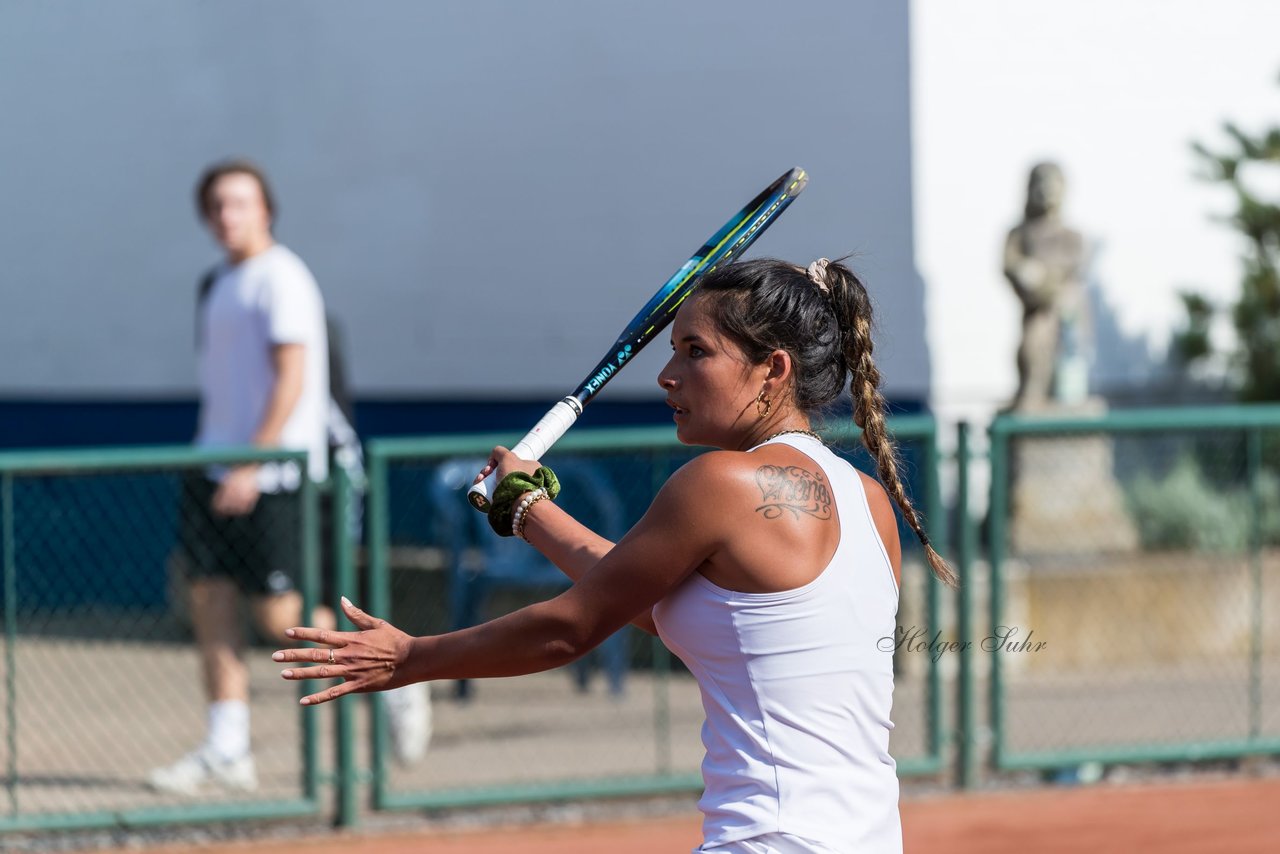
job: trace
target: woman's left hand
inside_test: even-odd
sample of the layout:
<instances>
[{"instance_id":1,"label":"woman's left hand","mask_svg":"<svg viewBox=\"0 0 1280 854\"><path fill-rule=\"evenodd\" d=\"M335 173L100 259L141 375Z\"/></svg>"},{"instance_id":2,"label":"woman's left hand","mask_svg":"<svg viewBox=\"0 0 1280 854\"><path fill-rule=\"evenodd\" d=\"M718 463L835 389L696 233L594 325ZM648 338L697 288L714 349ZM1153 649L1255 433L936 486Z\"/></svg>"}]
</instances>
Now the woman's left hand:
<instances>
[{"instance_id":1,"label":"woman's left hand","mask_svg":"<svg viewBox=\"0 0 1280 854\"><path fill-rule=\"evenodd\" d=\"M324 691L304 697L300 702L304 705L314 705L330 701L347 694L372 692L398 687L411 682L404 668L414 638L384 620L372 617L342 597L343 612L361 631L345 632L302 627L287 630L285 635L299 641L309 641L322 644L329 648L298 648L278 651L271 657L278 662L304 662L312 666L284 670L281 675L288 680L341 678L343 682Z\"/></svg>"}]
</instances>

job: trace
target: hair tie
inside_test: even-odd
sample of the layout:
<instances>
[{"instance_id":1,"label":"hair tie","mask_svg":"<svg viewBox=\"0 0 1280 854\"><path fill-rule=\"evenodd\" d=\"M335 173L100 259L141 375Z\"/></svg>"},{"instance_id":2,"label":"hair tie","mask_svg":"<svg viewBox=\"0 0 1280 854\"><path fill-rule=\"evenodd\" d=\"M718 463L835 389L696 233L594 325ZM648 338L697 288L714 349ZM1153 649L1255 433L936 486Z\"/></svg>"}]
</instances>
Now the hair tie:
<instances>
[{"instance_id":1,"label":"hair tie","mask_svg":"<svg viewBox=\"0 0 1280 854\"><path fill-rule=\"evenodd\" d=\"M809 278L818 288L825 295L830 295L830 290L826 280L827 269L830 262L828 258L820 258L811 263L807 269L807 274Z\"/></svg>"},{"instance_id":2,"label":"hair tie","mask_svg":"<svg viewBox=\"0 0 1280 854\"><path fill-rule=\"evenodd\" d=\"M510 537L517 533L513 525L513 516L518 510L521 515L528 510L528 504L522 508L515 503L523 494L544 489L547 498L554 500L560 492L560 484L553 471L545 466L541 466L531 475L520 470L509 472L499 483L494 491L488 515L489 524L499 536Z\"/></svg>"}]
</instances>

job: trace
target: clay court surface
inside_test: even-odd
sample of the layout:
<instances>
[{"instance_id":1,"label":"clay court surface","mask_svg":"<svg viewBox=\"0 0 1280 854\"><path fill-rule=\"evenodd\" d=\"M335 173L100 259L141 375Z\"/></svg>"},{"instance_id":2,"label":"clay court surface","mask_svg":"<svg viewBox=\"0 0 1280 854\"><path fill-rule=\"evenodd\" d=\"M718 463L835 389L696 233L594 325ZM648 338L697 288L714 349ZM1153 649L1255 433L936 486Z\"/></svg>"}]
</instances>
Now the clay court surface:
<instances>
[{"instance_id":1,"label":"clay court surface","mask_svg":"<svg viewBox=\"0 0 1280 854\"><path fill-rule=\"evenodd\" d=\"M1139 851L1166 854L1258 854L1280 851L1280 779L1149 786L1117 786L917 799L903 802L905 852L943 852L947 854L1078 854L1134 854ZM295 854L589 854L658 854L690 851L699 841L699 817L692 812L686 816L600 824L511 828L492 831L426 832L389 836L330 835L289 842L241 843L200 850L214 854ZM151 849L151 854L174 854L191 848Z\"/></svg>"}]
</instances>

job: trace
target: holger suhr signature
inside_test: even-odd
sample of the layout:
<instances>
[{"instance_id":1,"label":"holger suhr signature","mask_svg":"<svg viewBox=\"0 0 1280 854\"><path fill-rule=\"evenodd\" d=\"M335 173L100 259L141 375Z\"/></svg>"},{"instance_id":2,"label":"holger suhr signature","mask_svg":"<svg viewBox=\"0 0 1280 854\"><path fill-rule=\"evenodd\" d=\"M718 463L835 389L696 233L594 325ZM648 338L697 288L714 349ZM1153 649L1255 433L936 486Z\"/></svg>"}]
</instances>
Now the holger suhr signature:
<instances>
[{"instance_id":1,"label":"holger suhr signature","mask_svg":"<svg viewBox=\"0 0 1280 854\"><path fill-rule=\"evenodd\" d=\"M936 663L944 654L972 650L973 641L944 640L940 629L931 636L924 628L897 626L894 635L882 637L877 643L877 648L884 652L927 652ZM1025 638L1019 639L1022 630L1016 626L998 626L994 633L982 639L978 644L983 652L1029 653L1042 651L1047 645L1047 641L1033 641L1034 630L1027 630Z\"/></svg>"}]
</instances>

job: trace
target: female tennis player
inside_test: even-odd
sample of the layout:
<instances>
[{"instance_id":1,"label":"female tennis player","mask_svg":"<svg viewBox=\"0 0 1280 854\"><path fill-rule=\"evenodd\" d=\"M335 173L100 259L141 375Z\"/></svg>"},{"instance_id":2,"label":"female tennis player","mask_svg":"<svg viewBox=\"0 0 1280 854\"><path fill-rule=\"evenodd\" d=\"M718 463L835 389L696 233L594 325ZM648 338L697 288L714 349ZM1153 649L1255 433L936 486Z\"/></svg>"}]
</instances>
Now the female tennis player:
<instances>
[{"instance_id":1,"label":"female tennis player","mask_svg":"<svg viewBox=\"0 0 1280 854\"><path fill-rule=\"evenodd\" d=\"M344 602L358 633L296 628L290 636L330 647L279 651L274 659L319 665L283 671L285 679L340 678L346 681L301 701L310 704L424 680L509 676L547 670L575 660L629 621L658 636L686 663L700 685L706 715L702 852L901 852L896 765L888 750L893 682L892 655L876 642L894 635L901 553L890 495L922 543L934 574L954 584L953 572L932 548L899 479L872 352L870 299L862 283L845 265L821 259L805 268L774 260L740 261L709 274L672 324L673 355L659 376L682 443L719 448L693 459L668 479L641 520L616 545L588 530L554 504L554 479L538 464L496 447L489 465L502 477L489 519L527 540L576 582L567 592L484 624L444 635L414 638ZM848 388L852 390L855 420L876 463L883 486L842 460L812 430L813 419Z\"/></svg>"}]
</instances>

